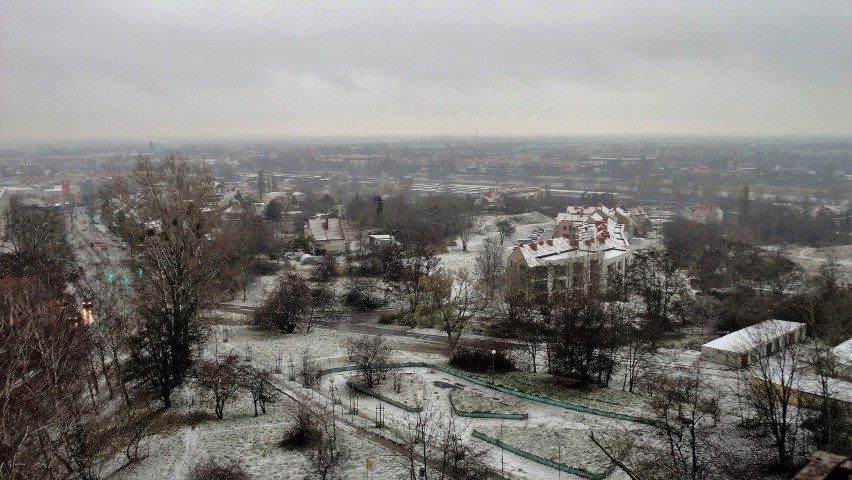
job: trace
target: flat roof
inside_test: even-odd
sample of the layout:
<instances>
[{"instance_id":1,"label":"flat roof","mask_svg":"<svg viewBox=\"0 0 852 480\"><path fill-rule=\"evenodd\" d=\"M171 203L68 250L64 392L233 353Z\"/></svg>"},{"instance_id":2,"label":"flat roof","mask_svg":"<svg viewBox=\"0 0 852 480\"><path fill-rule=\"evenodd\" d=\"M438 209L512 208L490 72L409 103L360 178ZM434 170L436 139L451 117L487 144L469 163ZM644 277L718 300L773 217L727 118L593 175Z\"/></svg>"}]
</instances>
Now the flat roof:
<instances>
[{"instance_id":1,"label":"flat roof","mask_svg":"<svg viewBox=\"0 0 852 480\"><path fill-rule=\"evenodd\" d=\"M805 326L805 323L787 321L776 319L771 319L742 329L729 334L706 343L702 346L730 352L744 353L750 351L756 346L763 343L767 340L776 338L784 334L792 332Z\"/></svg>"}]
</instances>

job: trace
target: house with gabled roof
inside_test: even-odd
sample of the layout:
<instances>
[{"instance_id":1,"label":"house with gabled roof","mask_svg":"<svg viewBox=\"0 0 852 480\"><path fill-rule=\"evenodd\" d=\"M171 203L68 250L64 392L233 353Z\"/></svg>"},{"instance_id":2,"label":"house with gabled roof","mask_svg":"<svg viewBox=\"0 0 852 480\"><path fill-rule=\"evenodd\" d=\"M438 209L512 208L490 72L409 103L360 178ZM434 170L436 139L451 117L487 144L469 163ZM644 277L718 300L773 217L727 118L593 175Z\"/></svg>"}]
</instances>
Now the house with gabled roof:
<instances>
[{"instance_id":1,"label":"house with gabled roof","mask_svg":"<svg viewBox=\"0 0 852 480\"><path fill-rule=\"evenodd\" d=\"M704 224L715 223L721 223L723 219L723 211L718 206L710 204L711 205L699 205L692 209L690 215L690 219L696 222Z\"/></svg>"},{"instance_id":2,"label":"house with gabled roof","mask_svg":"<svg viewBox=\"0 0 852 480\"><path fill-rule=\"evenodd\" d=\"M344 228L340 218L312 218L308 220L309 233L314 245L315 252L322 252L339 253L348 252L348 245Z\"/></svg>"},{"instance_id":3,"label":"house with gabled roof","mask_svg":"<svg viewBox=\"0 0 852 480\"><path fill-rule=\"evenodd\" d=\"M623 278L632 258L632 252L626 239L618 227L613 235L601 224L585 226L576 232L578 238L572 239L564 237L519 244L507 258L507 269L530 279L532 288L545 289L549 294L562 289L570 289L603 291L614 276Z\"/></svg>"}]
</instances>

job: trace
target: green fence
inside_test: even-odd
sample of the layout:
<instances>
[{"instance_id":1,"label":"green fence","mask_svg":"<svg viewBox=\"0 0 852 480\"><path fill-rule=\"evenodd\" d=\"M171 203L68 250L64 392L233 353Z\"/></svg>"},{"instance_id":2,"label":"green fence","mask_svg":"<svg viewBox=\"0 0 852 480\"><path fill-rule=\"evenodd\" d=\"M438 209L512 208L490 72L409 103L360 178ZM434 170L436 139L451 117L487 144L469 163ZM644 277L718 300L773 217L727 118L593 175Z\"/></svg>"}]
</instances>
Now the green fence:
<instances>
[{"instance_id":1,"label":"green fence","mask_svg":"<svg viewBox=\"0 0 852 480\"><path fill-rule=\"evenodd\" d=\"M474 412L468 411L458 410L453 400L452 393L449 397L452 410L457 416L472 418L487 418L496 419L519 420L524 420L528 418L528 414L526 413L515 414L511 413Z\"/></svg>"},{"instance_id":2,"label":"green fence","mask_svg":"<svg viewBox=\"0 0 852 480\"><path fill-rule=\"evenodd\" d=\"M363 394L370 396L411 413L421 412L423 407L413 407L391 399L380 394L371 389L349 382L346 384L353 389Z\"/></svg>"},{"instance_id":3,"label":"green fence","mask_svg":"<svg viewBox=\"0 0 852 480\"><path fill-rule=\"evenodd\" d=\"M658 420L611 412L569 403L515 390L488 382L451 368L424 362L403 362L386 365L387 367L398 368L427 368L436 370L484 387L529 400L547 404L561 408L599 416L655 426L662 426ZM331 373L357 370L357 366L344 366L322 370L318 373L318 377Z\"/></svg>"},{"instance_id":4,"label":"green fence","mask_svg":"<svg viewBox=\"0 0 852 480\"><path fill-rule=\"evenodd\" d=\"M603 472L595 473L589 472L583 469L561 464L532 453L511 446L497 439L491 437L476 430L471 433L474 437L517 455L548 467L591 480L601 480L609 476L616 466L612 465Z\"/></svg>"}]
</instances>

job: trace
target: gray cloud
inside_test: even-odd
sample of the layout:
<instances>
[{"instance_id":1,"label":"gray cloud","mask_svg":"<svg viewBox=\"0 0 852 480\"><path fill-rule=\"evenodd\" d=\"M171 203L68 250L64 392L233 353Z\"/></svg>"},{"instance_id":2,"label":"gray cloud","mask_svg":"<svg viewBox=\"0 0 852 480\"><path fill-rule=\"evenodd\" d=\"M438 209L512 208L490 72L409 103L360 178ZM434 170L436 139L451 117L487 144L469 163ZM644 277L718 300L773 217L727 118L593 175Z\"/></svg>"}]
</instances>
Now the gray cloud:
<instances>
[{"instance_id":1,"label":"gray cloud","mask_svg":"<svg viewBox=\"0 0 852 480\"><path fill-rule=\"evenodd\" d=\"M852 5L847 2L633 2L611 3L587 2L453 2L445 3L375 2L246 3L26 2L0 2L0 138L253 134L269 135L362 134L469 134L474 128L489 134L657 133L716 134L852 134Z\"/></svg>"}]
</instances>

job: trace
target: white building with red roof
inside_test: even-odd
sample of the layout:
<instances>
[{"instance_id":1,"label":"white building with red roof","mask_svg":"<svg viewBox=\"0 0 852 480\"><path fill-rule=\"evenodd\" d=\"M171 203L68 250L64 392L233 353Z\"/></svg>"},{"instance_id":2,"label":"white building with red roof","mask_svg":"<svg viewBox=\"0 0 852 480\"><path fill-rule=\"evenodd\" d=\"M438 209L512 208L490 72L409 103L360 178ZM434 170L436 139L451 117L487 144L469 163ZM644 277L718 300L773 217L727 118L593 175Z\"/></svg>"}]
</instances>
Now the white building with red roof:
<instances>
[{"instance_id":1,"label":"white building with red roof","mask_svg":"<svg viewBox=\"0 0 852 480\"><path fill-rule=\"evenodd\" d=\"M695 207L690 214L690 219L696 222L704 224L713 223L721 223L723 219L723 211L718 206L710 204L712 205L700 205Z\"/></svg>"},{"instance_id":2,"label":"white building with red roof","mask_svg":"<svg viewBox=\"0 0 852 480\"><path fill-rule=\"evenodd\" d=\"M624 226L608 216L601 216L594 212L584 221L571 224L571 229L561 232L561 237L536 242L519 244L510 254L507 260L507 267L510 271L530 277L534 288L546 289L549 294L556 289L604 290L613 278L623 278L632 257L632 252L629 246L629 239L624 230ZM562 220L569 221L568 217Z\"/></svg>"}]
</instances>

